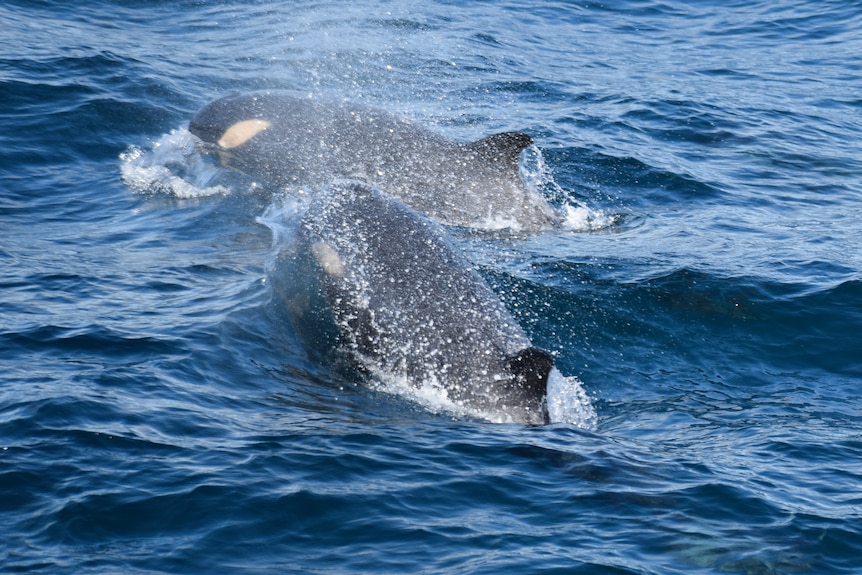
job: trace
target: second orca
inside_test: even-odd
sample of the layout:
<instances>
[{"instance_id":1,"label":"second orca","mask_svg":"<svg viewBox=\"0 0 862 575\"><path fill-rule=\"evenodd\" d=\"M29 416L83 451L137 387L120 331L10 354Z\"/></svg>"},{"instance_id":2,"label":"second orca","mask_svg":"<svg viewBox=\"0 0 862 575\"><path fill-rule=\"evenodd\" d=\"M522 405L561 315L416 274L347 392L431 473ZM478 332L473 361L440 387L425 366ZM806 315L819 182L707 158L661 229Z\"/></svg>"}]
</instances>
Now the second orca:
<instances>
[{"instance_id":1,"label":"second orca","mask_svg":"<svg viewBox=\"0 0 862 575\"><path fill-rule=\"evenodd\" d=\"M416 388L431 388L440 391L454 404L492 420L539 424L548 423L547 384L555 362L549 354L533 346L524 331L481 277L455 249L444 227L366 183L343 181L329 186L314 197L295 231L295 236L277 256L272 277L279 308L285 311L311 351L336 350L335 357L345 357L349 364L365 374L405 381Z\"/></svg>"}]
</instances>

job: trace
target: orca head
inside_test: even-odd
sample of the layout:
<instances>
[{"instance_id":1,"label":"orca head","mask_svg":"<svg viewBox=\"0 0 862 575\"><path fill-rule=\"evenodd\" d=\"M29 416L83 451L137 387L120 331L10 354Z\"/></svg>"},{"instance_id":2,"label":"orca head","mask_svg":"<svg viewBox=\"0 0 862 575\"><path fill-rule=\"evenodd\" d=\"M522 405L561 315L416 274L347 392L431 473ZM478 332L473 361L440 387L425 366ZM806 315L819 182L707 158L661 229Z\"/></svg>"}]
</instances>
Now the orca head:
<instances>
[{"instance_id":1,"label":"orca head","mask_svg":"<svg viewBox=\"0 0 862 575\"><path fill-rule=\"evenodd\" d=\"M189 131L206 144L221 150L229 150L243 145L259 133L268 129L272 124L268 117L266 94L243 94L235 93L214 101L202 108L190 121Z\"/></svg>"}]
</instances>

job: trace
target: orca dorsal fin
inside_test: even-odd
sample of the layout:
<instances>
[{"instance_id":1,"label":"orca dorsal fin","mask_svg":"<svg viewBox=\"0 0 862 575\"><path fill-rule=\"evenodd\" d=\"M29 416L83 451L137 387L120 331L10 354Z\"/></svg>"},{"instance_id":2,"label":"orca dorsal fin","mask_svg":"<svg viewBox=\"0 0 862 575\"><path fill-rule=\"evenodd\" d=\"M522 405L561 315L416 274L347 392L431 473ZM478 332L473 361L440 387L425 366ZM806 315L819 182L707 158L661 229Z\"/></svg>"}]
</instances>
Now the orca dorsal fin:
<instances>
[{"instance_id":1,"label":"orca dorsal fin","mask_svg":"<svg viewBox=\"0 0 862 575\"><path fill-rule=\"evenodd\" d=\"M528 347L509 357L506 361L508 370L518 381L532 398L541 398L547 395L547 384L550 372L554 366L554 360L552 356L543 350L535 347Z\"/></svg>"},{"instance_id":2,"label":"orca dorsal fin","mask_svg":"<svg viewBox=\"0 0 862 575\"><path fill-rule=\"evenodd\" d=\"M467 144L468 148L487 160L499 162L510 167L517 168L521 152L533 143L532 137L525 133L519 132L501 132Z\"/></svg>"}]
</instances>

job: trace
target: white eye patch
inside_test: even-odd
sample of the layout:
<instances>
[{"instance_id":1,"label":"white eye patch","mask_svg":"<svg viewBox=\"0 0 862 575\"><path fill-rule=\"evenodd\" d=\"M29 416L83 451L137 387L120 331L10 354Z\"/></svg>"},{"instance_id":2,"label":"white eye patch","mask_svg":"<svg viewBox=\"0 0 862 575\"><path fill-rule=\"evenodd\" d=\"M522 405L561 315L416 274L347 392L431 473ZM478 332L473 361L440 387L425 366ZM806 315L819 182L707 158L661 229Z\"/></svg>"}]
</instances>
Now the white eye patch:
<instances>
[{"instance_id":1,"label":"white eye patch","mask_svg":"<svg viewBox=\"0 0 862 575\"><path fill-rule=\"evenodd\" d=\"M269 128L272 124L265 120L255 119L239 121L229 127L218 141L217 144L224 149L231 149L239 146L245 143L257 134Z\"/></svg>"},{"instance_id":2,"label":"white eye patch","mask_svg":"<svg viewBox=\"0 0 862 575\"><path fill-rule=\"evenodd\" d=\"M331 276L342 277L344 274L344 266L340 258L334 249L330 245L323 242L316 242L311 247L311 251L317 260L319 265L325 272Z\"/></svg>"}]
</instances>

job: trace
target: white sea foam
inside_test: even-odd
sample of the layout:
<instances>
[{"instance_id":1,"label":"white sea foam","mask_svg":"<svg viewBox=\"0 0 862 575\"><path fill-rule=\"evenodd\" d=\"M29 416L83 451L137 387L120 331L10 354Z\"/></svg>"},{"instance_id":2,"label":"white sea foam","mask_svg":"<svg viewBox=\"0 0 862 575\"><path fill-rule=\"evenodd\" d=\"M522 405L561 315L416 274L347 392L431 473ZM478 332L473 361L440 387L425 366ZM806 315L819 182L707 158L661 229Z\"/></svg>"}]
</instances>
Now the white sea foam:
<instances>
[{"instance_id":1,"label":"white sea foam","mask_svg":"<svg viewBox=\"0 0 862 575\"><path fill-rule=\"evenodd\" d=\"M572 376L564 376L556 369L552 369L548 382L547 393L547 402L549 417L552 423L567 423L585 429L593 429L597 423L597 415L588 396L577 378Z\"/></svg>"},{"instance_id":2,"label":"white sea foam","mask_svg":"<svg viewBox=\"0 0 862 575\"><path fill-rule=\"evenodd\" d=\"M230 188L213 183L222 172L222 168L215 165L203 155L197 147L193 136L184 128L178 128L162 136L146 150L134 145L120 155L122 180L129 188L142 193L165 193L180 198L196 198L217 195L225 195L230 193Z\"/></svg>"},{"instance_id":3,"label":"white sea foam","mask_svg":"<svg viewBox=\"0 0 862 575\"><path fill-rule=\"evenodd\" d=\"M529 146L525 151L519 164L519 173L522 179L529 188L545 196L550 201L559 205L562 217L561 227L576 232L587 232L605 229L613 226L619 222L619 216L614 214L608 214L601 210L594 209L579 201L572 198L572 194L563 189L554 179L552 170L546 163L540 149L536 146ZM490 229L502 229L506 226L507 222L500 222L496 228L489 225L482 226Z\"/></svg>"},{"instance_id":4,"label":"white sea foam","mask_svg":"<svg viewBox=\"0 0 862 575\"><path fill-rule=\"evenodd\" d=\"M516 422L510 414L501 411L481 410L465 406L450 399L445 387L431 375L423 381L415 382L403 376L372 368L373 377L372 386L381 391L402 397L415 403L429 412L450 414L455 417L470 417L487 421L491 423L511 423ZM556 369L552 369L548 382L547 407L551 423L564 423L584 429L594 429L597 424L597 415L587 394L577 378L564 376Z\"/></svg>"},{"instance_id":5,"label":"white sea foam","mask_svg":"<svg viewBox=\"0 0 862 575\"><path fill-rule=\"evenodd\" d=\"M620 219L617 214L608 214L601 210L595 210L582 204L566 204L562 206L564 219L561 226L571 231L582 232L596 231L612 227L618 223Z\"/></svg>"},{"instance_id":6,"label":"white sea foam","mask_svg":"<svg viewBox=\"0 0 862 575\"><path fill-rule=\"evenodd\" d=\"M432 374L422 381L414 381L404 376L391 373L377 369L372 369L372 379L371 384L376 390L398 396L416 404L423 409L433 414L446 414L456 418L473 418L494 423L514 423L515 421L511 415L504 412L475 409L451 400L446 389Z\"/></svg>"}]
</instances>

